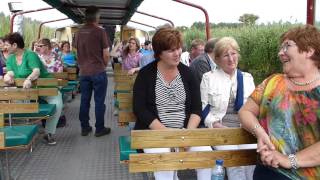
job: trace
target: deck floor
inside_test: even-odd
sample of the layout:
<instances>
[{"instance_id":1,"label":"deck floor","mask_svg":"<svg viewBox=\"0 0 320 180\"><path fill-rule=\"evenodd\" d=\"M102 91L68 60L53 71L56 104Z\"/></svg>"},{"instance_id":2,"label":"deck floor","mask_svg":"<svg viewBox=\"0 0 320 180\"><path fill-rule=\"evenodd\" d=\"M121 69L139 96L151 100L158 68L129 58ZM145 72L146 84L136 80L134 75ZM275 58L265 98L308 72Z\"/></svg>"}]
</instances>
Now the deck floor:
<instances>
[{"instance_id":1,"label":"deck floor","mask_svg":"<svg viewBox=\"0 0 320 180\"><path fill-rule=\"evenodd\" d=\"M129 135L129 128L118 128L117 120L117 116L113 116L113 80L111 75L108 79L108 87L106 101L107 108L105 117L106 125L112 128L111 133L112 134L96 138L93 133L86 137L80 136L80 123L78 119L78 115L80 102L80 93L71 102L67 103L67 108L65 112L67 119L67 126L62 128L58 128L56 134L57 146L49 146L42 143L40 138L36 141L30 158L25 163L21 172L21 167L23 161L26 156L26 151L11 151L9 154L11 169L14 176L17 174L17 169L20 169L20 175L19 179L24 180L142 180L142 173L129 174L127 165L119 164L118 141L118 136ZM187 180L196 179L193 171L179 173L180 180ZM90 116L91 118L90 123L94 128L94 104L92 99ZM153 179L151 172L149 174L150 179Z\"/></svg>"}]
</instances>

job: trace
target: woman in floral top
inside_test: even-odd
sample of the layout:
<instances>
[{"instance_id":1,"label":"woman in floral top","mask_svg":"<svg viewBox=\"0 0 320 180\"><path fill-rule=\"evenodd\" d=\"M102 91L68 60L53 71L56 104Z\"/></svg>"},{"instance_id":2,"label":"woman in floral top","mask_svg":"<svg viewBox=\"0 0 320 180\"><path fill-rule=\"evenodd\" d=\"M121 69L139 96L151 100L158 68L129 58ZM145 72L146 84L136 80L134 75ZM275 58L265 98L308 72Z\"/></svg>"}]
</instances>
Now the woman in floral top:
<instances>
[{"instance_id":1,"label":"woman in floral top","mask_svg":"<svg viewBox=\"0 0 320 180\"><path fill-rule=\"evenodd\" d=\"M50 40L45 38L39 41L37 47L38 45L39 51L39 55L42 62L47 69L47 71L51 73L56 72L63 72L63 65L59 55L56 52L52 51L51 44Z\"/></svg>"},{"instance_id":2,"label":"woman in floral top","mask_svg":"<svg viewBox=\"0 0 320 180\"><path fill-rule=\"evenodd\" d=\"M122 64L122 69L128 71L128 74L133 74L138 71L140 70L139 63L142 57L142 54L139 52L140 46L139 40L137 38L131 37L128 42L128 44L123 51L122 57L123 61Z\"/></svg>"},{"instance_id":3,"label":"woman in floral top","mask_svg":"<svg viewBox=\"0 0 320 180\"><path fill-rule=\"evenodd\" d=\"M251 132L257 137L258 143L257 153L260 153L260 162L256 167L254 174L254 179L320 179L320 173L320 88L320 32L314 27L310 25L293 28L281 36L281 44L278 55L283 66L283 74L276 74L271 76L258 86L246 103L239 112L240 118L244 128Z\"/></svg>"}]
</instances>

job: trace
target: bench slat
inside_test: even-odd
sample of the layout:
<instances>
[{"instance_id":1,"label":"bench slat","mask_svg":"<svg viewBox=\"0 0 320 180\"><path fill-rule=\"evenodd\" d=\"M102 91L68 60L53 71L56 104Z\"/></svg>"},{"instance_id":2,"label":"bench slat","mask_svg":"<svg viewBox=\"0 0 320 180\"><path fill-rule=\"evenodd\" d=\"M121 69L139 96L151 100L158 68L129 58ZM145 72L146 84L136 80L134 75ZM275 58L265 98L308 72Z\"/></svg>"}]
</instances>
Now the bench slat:
<instances>
[{"instance_id":1,"label":"bench slat","mask_svg":"<svg viewBox=\"0 0 320 180\"><path fill-rule=\"evenodd\" d=\"M156 154L147 154L143 153L137 154L130 154L129 168L129 172L148 172L152 171L175 170L194 169L209 168L213 167L216 159L224 159L224 167L230 167L246 165L252 165L256 164L257 159L257 155L256 150L239 150L235 151L227 150L225 151L221 151L199 152L179 152Z\"/></svg>"},{"instance_id":2,"label":"bench slat","mask_svg":"<svg viewBox=\"0 0 320 180\"><path fill-rule=\"evenodd\" d=\"M54 78L61 79L67 79L68 77L68 73L66 72L62 72L60 73L50 73L52 74Z\"/></svg>"},{"instance_id":3,"label":"bench slat","mask_svg":"<svg viewBox=\"0 0 320 180\"><path fill-rule=\"evenodd\" d=\"M5 136L4 132L0 132L0 149L5 149Z\"/></svg>"},{"instance_id":4,"label":"bench slat","mask_svg":"<svg viewBox=\"0 0 320 180\"><path fill-rule=\"evenodd\" d=\"M133 100L133 96L132 93L117 93L116 98L117 100L122 101L126 101L124 100L131 101Z\"/></svg>"},{"instance_id":5,"label":"bench slat","mask_svg":"<svg viewBox=\"0 0 320 180\"><path fill-rule=\"evenodd\" d=\"M57 79L53 78L41 78L37 79L38 80L32 82L34 86L57 86L58 84ZM26 79L15 79L15 86L19 86L22 87L25 80ZM0 80L0 87L4 87L7 86L4 82L3 80L4 79Z\"/></svg>"},{"instance_id":6,"label":"bench slat","mask_svg":"<svg viewBox=\"0 0 320 180\"><path fill-rule=\"evenodd\" d=\"M131 147L134 149L152 148L171 147L179 147L202 146L212 146L223 145L246 144L252 144L256 143L256 138L245 130L241 128L218 128L212 129L205 128L201 129L185 129L169 130L139 130L131 131L132 143Z\"/></svg>"},{"instance_id":7,"label":"bench slat","mask_svg":"<svg viewBox=\"0 0 320 180\"><path fill-rule=\"evenodd\" d=\"M0 128L4 127L4 114L2 113L0 113Z\"/></svg>"},{"instance_id":8,"label":"bench slat","mask_svg":"<svg viewBox=\"0 0 320 180\"><path fill-rule=\"evenodd\" d=\"M77 72L77 69L74 67L67 67L66 70L68 74L75 73Z\"/></svg>"},{"instance_id":9,"label":"bench slat","mask_svg":"<svg viewBox=\"0 0 320 180\"><path fill-rule=\"evenodd\" d=\"M13 89L9 88L11 89L0 89L0 100L37 100L38 98L38 90L36 89Z\"/></svg>"},{"instance_id":10,"label":"bench slat","mask_svg":"<svg viewBox=\"0 0 320 180\"><path fill-rule=\"evenodd\" d=\"M132 110L133 106L132 101L126 100L123 100L119 101L119 109L122 110Z\"/></svg>"},{"instance_id":11,"label":"bench slat","mask_svg":"<svg viewBox=\"0 0 320 180\"><path fill-rule=\"evenodd\" d=\"M38 95L41 96L54 96L58 95L58 89L56 88L39 88L38 91Z\"/></svg>"},{"instance_id":12,"label":"bench slat","mask_svg":"<svg viewBox=\"0 0 320 180\"><path fill-rule=\"evenodd\" d=\"M9 104L5 103L1 104L0 102L0 113L37 113L39 110L39 104L37 103L15 103Z\"/></svg>"}]
</instances>

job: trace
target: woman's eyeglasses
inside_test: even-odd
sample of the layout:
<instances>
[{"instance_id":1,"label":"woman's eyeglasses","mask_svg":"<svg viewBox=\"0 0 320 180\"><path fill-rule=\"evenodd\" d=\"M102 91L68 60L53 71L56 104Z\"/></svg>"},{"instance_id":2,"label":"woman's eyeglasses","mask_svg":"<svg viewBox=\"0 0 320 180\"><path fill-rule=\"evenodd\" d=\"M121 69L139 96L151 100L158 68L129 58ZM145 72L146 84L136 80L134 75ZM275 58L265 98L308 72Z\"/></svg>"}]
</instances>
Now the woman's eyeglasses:
<instances>
[{"instance_id":1,"label":"woman's eyeglasses","mask_svg":"<svg viewBox=\"0 0 320 180\"><path fill-rule=\"evenodd\" d=\"M279 51L283 50L284 54L285 53L288 51L289 47L295 46L296 44L297 43L292 43L286 42L279 47Z\"/></svg>"},{"instance_id":2,"label":"woman's eyeglasses","mask_svg":"<svg viewBox=\"0 0 320 180\"><path fill-rule=\"evenodd\" d=\"M41 47L40 48L44 46L48 46L43 44L41 45L37 45L37 47Z\"/></svg>"}]
</instances>

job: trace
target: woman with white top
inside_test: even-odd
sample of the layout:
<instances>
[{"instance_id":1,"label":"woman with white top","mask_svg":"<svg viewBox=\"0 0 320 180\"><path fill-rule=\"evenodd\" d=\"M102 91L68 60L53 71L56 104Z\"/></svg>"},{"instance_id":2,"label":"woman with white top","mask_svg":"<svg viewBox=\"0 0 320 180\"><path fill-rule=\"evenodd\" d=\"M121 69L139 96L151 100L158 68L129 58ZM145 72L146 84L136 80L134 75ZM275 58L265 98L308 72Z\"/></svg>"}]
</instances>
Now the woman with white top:
<instances>
[{"instance_id":1,"label":"woman with white top","mask_svg":"<svg viewBox=\"0 0 320 180\"><path fill-rule=\"evenodd\" d=\"M205 120L204 119L206 127L211 128L217 128L240 127L240 122L238 118L238 111L253 91L255 87L252 75L246 72L242 72L237 68L240 55L240 49L238 44L234 38L230 37L222 37L216 44L214 49L215 61L218 67L213 70L208 72L203 75L200 87L201 94L202 106L206 115ZM228 180L252 180L253 171L254 167L248 166L238 167L227 168ZM215 146L216 150L236 149L243 148L255 148L257 145L229 145L227 146Z\"/></svg>"}]
</instances>

